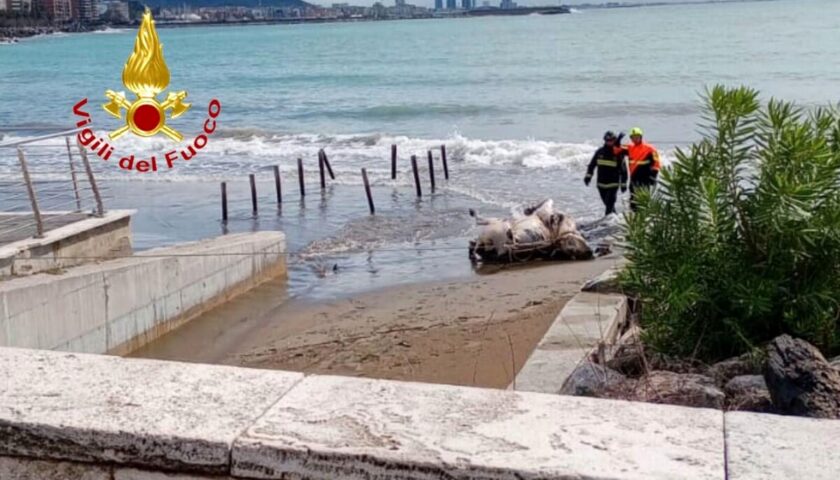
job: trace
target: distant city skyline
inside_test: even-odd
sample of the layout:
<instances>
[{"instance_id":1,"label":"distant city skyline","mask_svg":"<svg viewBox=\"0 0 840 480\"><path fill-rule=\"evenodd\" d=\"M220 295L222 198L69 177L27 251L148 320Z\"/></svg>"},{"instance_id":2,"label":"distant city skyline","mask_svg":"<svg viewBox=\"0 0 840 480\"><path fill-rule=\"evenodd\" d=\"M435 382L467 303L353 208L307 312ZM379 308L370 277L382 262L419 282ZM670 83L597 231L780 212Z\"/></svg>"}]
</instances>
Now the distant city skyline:
<instances>
[{"instance_id":1,"label":"distant city skyline","mask_svg":"<svg viewBox=\"0 0 840 480\"><path fill-rule=\"evenodd\" d=\"M518 5L527 6L555 6L562 5L571 6L583 4L590 4L609 3L614 1L620 3L684 3L690 0L515 0ZM394 0L340 0L347 1L353 5L366 6L370 6L378 1L386 6L390 6L394 5ZM406 0L406 3L429 8L435 8L435 0ZM336 0L306 0L311 3L324 6L331 6ZM501 0L489 0L489 4L493 6L499 6ZM474 0L475 6L480 7L486 0ZM447 0L441 0L444 7L446 6ZM461 0L457 0L457 6L460 8Z\"/></svg>"}]
</instances>

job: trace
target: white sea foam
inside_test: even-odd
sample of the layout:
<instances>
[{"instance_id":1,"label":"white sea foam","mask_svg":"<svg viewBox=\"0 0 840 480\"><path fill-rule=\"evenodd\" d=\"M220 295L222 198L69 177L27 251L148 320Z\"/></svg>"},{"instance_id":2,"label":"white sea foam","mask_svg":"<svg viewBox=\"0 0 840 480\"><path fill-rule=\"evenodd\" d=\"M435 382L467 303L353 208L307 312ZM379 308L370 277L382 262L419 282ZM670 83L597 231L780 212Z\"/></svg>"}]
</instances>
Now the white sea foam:
<instances>
[{"instance_id":1,"label":"white sea foam","mask_svg":"<svg viewBox=\"0 0 840 480\"><path fill-rule=\"evenodd\" d=\"M99 30L95 30L88 33L95 34L118 34L128 32L132 30L126 29L114 28L110 27L106 27L106 28Z\"/></svg>"},{"instance_id":2,"label":"white sea foam","mask_svg":"<svg viewBox=\"0 0 840 480\"><path fill-rule=\"evenodd\" d=\"M132 175L132 178L171 181L215 180L230 174L269 168L279 164L282 172L295 172L298 158L304 159L308 173L314 173L318 149L324 148L336 172L357 172L362 167L367 168L373 183L390 182L390 149L392 144L397 144L401 182L411 183L405 172L410 155L416 155L421 168L425 168L427 151L431 149L436 160L440 157L440 145L446 145L448 163L462 170L558 170L578 172L585 167L596 147L594 143L557 142L531 139L519 140L487 140L470 138L454 132L450 137L432 139L382 134L334 135L300 134L270 134L256 130L221 131L210 137L208 144L189 163L178 159L175 170L162 175ZM103 175L129 178L118 171L117 163L122 156L133 154L137 160L156 155L159 168L164 167L163 156L167 151L184 149L188 143L176 144L164 137L144 138L127 135L113 142L115 152L108 164L98 160L97 170ZM66 165L66 146L63 138L54 138L23 147L35 165ZM0 179L19 175L15 149L0 148ZM6 145L26 138L15 135L6 135L0 143ZM662 154L667 164L673 153L667 150ZM104 138L108 131L98 131L97 135Z\"/></svg>"}]
</instances>

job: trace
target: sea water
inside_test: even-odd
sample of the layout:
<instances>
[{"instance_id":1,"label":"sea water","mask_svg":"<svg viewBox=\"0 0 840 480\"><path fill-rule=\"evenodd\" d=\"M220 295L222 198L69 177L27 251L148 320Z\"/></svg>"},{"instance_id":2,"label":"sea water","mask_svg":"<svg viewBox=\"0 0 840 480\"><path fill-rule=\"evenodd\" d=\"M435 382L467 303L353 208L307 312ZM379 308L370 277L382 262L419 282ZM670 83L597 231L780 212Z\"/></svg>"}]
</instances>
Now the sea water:
<instances>
[{"instance_id":1,"label":"sea water","mask_svg":"<svg viewBox=\"0 0 840 480\"><path fill-rule=\"evenodd\" d=\"M506 215L518 205L551 196L558 206L585 222L597 220L604 211L596 191L582 184L586 165L605 130L624 131L639 125L668 162L676 149L697 139L703 89L715 84L748 85L761 90L764 98L778 97L809 106L837 102L840 82L840 2L829 0L784 0L763 2L588 10L566 15L291 25L158 28L171 78L168 91L187 90L194 109L169 124L191 138L199 132L209 100L217 97L223 106L217 129L197 158L151 175L120 171L115 161L94 160L98 178L107 191L106 208L138 208L133 224L136 248L141 249L233 232L278 228L286 233L291 253L291 292L317 296L470 273L465 247L473 226L466 209L475 208L485 215ZM111 30L101 33L38 37L0 48L0 144L74 126L73 104L85 97L99 134L120 126L100 108L106 89L121 91L121 69L133 47L136 30ZM44 192L69 179L62 138L28 150L33 175ZM128 134L113 143L119 151L151 156L172 149L173 141L161 136L145 140ZM21 179L14 150L0 150L0 180L13 184ZM323 193L318 186L317 151L325 148L337 177ZM368 216L360 172L364 166L371 177L377 213ZM220 222L219 184L228 181L231 220L225 225ZM256 173L260 195L259 216L251 214L247 176ZM282 209L276 206L272 167L279 164L284 187ZM434 150L438 189L431 195L426 160L427 150ZM409 160L417 155L424 197L416 199ZM302 201L296 180L298 158L304 158L308 194ZM0 208L26 210L26 200L0 192ZM390 144L399 146L398 179L390 180ZM437 149L446 144L451 178L445 182Z\"/></svg>"}]
</instances>

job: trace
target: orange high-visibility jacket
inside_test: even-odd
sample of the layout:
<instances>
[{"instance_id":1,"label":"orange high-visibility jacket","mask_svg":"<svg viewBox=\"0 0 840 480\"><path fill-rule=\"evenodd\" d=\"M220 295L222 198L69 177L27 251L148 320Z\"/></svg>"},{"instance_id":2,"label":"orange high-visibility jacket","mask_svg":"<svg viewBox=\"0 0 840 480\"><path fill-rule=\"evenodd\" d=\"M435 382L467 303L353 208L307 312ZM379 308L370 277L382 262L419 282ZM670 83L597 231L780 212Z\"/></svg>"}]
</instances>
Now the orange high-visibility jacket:
<instances>
[{"instance_id":1,"label":"orange high-visibility jacket","mask_svg":"<svg viewBox=\"0 0 840 480\"><path fill-rule=\"evenodd\" d=\"M637 145L632 143L621 148L627 152L629 167L629 173L631 181L648 181L654 179L657 175L660 169L660 157L658 151L651 145L644 142Z\"/></svg>"}]
</instances>

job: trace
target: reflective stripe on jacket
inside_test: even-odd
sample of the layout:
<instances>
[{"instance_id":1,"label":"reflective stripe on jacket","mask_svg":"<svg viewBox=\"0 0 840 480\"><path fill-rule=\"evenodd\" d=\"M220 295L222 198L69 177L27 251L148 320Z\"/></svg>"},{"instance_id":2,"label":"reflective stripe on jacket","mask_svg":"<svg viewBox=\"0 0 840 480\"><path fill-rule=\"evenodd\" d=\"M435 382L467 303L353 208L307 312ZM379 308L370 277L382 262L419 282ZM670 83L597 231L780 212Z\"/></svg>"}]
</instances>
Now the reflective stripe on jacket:
<instances>
[{"instance_id":1,"label":"reflective stripe on jacket","mask_svg":"<svg viewBox=\"0 0 840 480\"><path fill-rule=\"evenodd\" d=\"M617 147L628 155L629 170L629 175L631 184L651 185L656 183L656 178L660 169L660 159L658 151L651 145L643 142L637 145L633 144Z\"/></svg>"},{"instance_id":2,"label":"reflective stripe on jacket","mask_svg":"<svg viewBox=\"0 0 840 480\"><path fill-rule=\"evenodd\" d=\"M624 159L626 153L621 149L612 148L605 145L598 149L594 154L588 166L586 178L591 179L597 167L597 184L598 188L605 189L617 188L621 185L626 183L628 177L626 163Z\"/></svg>"}]
</instances>

